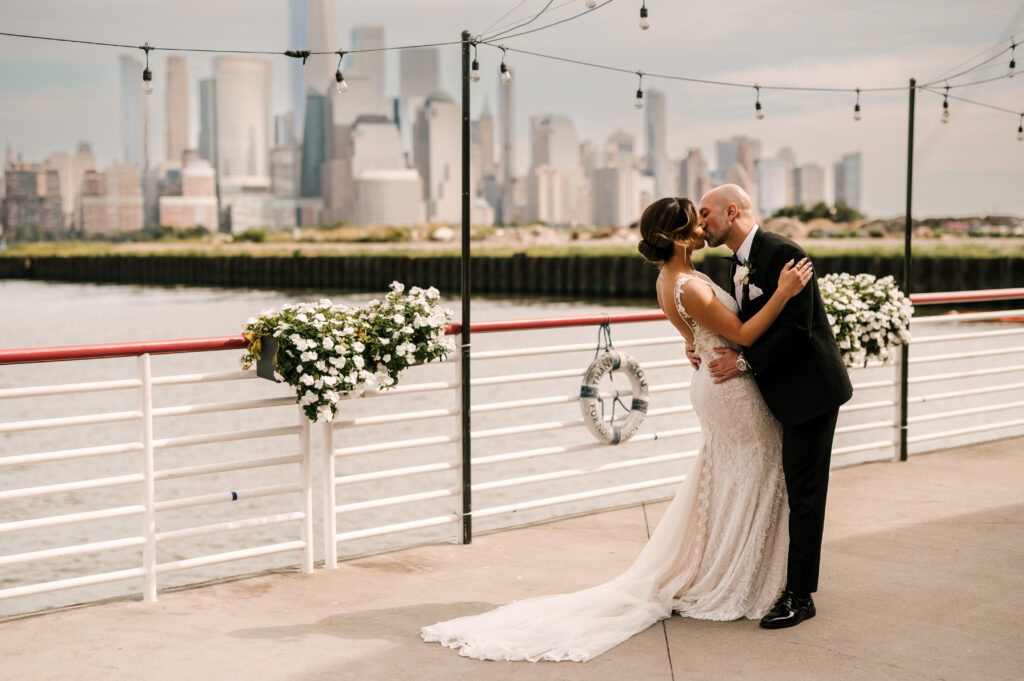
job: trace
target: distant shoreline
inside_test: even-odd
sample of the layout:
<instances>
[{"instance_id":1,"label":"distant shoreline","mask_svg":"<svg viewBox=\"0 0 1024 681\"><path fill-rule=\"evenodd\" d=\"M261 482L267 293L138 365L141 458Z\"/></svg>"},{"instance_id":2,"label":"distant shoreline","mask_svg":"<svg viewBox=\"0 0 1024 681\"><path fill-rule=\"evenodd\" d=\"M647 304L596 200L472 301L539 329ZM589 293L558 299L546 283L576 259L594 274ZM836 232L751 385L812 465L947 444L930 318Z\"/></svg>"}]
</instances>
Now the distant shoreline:
<instances>
[{"instance_id":1,"label":"distant shoreline","mask_svg":"<svg viewBox=\"0 0 1024 681\"><path fill-rule=\"evenodd\" d=\"M411 285L434 286L447 294L459 293L462 259L449 251L400 249L393 244L384 249L353 249L346 253L325 249L307 249L295 244L290 250L246 249L228 253L222 248L197 249L194 245L176 244L177 249L146 249L150 244L133 244L133 249L75 253L70 248L59 254L46 254L46 248L10 249L0 257L0 279L22 279L48 281L260 288L384 291L393 279ZM573 298L635 299L649 296L657 276L656 268L642 259L630 246L573 249L537 247L516 252L474 251L471 260L471 289L474 294L555 295ZM973 243L942 249L916 249L911 268L913 292L955 291L1024 286L1024 244L1011 239L1017 247L1001 251ZM819 276L840 272L869 273L879 277L893 275L901 285L903 268L902 248L856 245L819 249L808 243ZM697 267L719 282L728 279L728 265L722 249L716 249L697 261Z\"/></svg>"}]
</instances>

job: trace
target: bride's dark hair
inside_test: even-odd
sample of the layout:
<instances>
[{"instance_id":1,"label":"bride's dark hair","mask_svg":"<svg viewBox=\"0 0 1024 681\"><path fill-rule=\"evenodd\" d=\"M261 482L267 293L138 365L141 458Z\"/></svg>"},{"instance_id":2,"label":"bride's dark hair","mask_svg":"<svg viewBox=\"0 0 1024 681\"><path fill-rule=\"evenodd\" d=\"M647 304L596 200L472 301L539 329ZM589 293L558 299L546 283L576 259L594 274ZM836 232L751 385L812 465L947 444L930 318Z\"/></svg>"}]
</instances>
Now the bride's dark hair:
<instances>
[{"instance_id":1,"label":"bride's dark hair","mask_svg":"<svg viewBox=\"0 0 1024 681\"><path fill-rule=\"evenodd\" d=\"M689 199L678 197L668 197L657 200L647 207L640 220L641 239L638 244L638 250L645 259L660 266L672 257L676 241L687 238L697 224L697 216L695 206Z\"/></svg>"}]
</instances>

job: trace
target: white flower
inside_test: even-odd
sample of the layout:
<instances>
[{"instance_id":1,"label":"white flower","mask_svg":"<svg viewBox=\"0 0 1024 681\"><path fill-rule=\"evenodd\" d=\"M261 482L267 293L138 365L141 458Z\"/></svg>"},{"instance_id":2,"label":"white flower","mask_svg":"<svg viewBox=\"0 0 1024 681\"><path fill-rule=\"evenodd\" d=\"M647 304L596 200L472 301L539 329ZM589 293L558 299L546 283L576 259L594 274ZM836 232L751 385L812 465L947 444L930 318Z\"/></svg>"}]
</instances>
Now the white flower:
<instances>
[{"instance_id":1,"label":"white flower","mask_svg":"<svg viewBox=\"0 0 1024 681\"><path fill-rule=\"evenodd\" d=\"M365 350L365 346L361 341L357 341L352 344L352 349L356 352L360 353Z\"/></svg>"},{"instance_id":2,"label":"white flower","mask_svg":"<svg viewBox=\"0 0 1024 681\"><path fill-rule=\"evenodd\" d=\"M397 293L402 293L404 290L404 284L397 281L393 281L390 286L391 290Z\"/></svg>"},{"instance_id":3,"label":"white flower","mask_svg":"<svg viewBox=\"0 0 1024 681\"><path fill-rule=\"evenodd\" d=\"M299 381L305 385L309 386L314 384L315 380L313 378L310 374L304 374L300 377Z\"/></svg>"},{"instance_id":4,"label":"white flower","mask_svg":"<svg viewBox=\"0 0 1024 681\"><path fill-rule=\"evenodd\" d=\"M363 357L359 355L357 355L352 358L352 360L355 365L357 369L362 369L365 363Z\"/></svg>"},{"instance_id":5,"label":"white flower","mask_svg":"<svg viewBox=\"0 0 1024 681\"><path fill-rule=\"evenodd\" d=\"M325 349L330 350L334 348L335 344L333 339L329 336L325 336L322 343Z\"/></svg>"},{"instance_id":6,"label":"white flower","mask_svg":"<svg viewBox=\"0 0 1024 681\"><path fill-rule=\"evenodd\" d=\"M300 356L300 360L303 362L308 362L317 360L318 355L314 352L309 351L303 352Z\"/></svg>"},{"instance_id":7,"label":"white flower","mask_svg":"<svg viewBox=\"0 0 1024 681\"><path fill-rule=\"evenodd\" d=\"M749 277L750 271L748 267L740 264L737 268L734 274L733 283L737 285L749 283Z\"/></svg>"}]
</instances>

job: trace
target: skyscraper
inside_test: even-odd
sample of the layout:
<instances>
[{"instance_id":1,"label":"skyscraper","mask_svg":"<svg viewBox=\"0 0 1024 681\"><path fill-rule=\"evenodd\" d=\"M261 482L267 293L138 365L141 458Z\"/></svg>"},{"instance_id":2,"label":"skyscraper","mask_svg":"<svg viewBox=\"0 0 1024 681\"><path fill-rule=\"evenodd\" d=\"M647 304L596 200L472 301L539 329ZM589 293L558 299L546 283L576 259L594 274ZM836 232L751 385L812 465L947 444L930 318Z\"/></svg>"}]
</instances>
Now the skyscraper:
<instances>
[{"instance_id":1,"label":"skyscraper","mask_svg":"<svg viewBox=\"0 0 1024 681\"><path fill-rule=\"evenodd\" d=\"M648 166L647 171L654 179L655 187L654 192L657 198L673 194L675 184L672 165L668 157L667 123L666 118L666 99L664 94L657 90L651 89L646 92L645 121Z\"/></svg>"},{"instance_id":2,"label":"skyscraper","mask_svg":"<svg viewBox=\"0 0 1024 681\"><path fill-rule=\"evenodd\" d=\"M423 190L428 220L452 223L457 223L461 218L461 164L460 141L461 107L449 96L443 93L435 93L430 96L418 114L414 130L414 148L415 164L423 181Z\"/></svg>"},{"instance_id":3,"label":"skyscraper","mask_svg":"<svg viewBox=\"0 0 1024 681\"><path fill-rule=\"evenodd\" d=\"M580 167L578 138L572 121L566 116L559 114L549 114L532 118L532 153L531 168L544 165L563 170L574 170Z\"/></svg>"},{"instance_id":4,"label":"skyscraper","mask_svg":"<svg viewBox=\"0 0 1024 681\"><path fill-rule=\"evenodd\" d=\"M337 49L334 30L335 24L334 3L328 0L289 0L289 49L309 49L315 51L332 51ZM337 66L337 58L331 55L311 55L304 65L300 59L293 60L290 65L291 79L290 97L296 138L300 138L305 125L306 92L309 87L321 92L334 81L334 73Z\"/></svg>"},{"instance_id":5,"label":"skyscraper","mask_svg":"<svg viewBox=\"0 0 1024 681\"><path fill-rule=\"evenodd\" d=\"M701 198L712 186L707 163L702 154L701 150L697 148L689 149L687 157L681 162L678 177L678 195L687 198L697 204Z\"/></svg>"},{"instance_id":6,"label":"skyscraper","mask_svg":"<svg viewBox=\"0 0 1024 681\"><path fill-rule=\"evenodd\" d=\"M807 164L794 169L794 202L809 208L816 204L825 200L824 188L825 184L825 171L822 166L814 164Z\"/></svg>"},{"instance_id":7,"label":"skyscraper","mask_svg":"<svg viewBox=\"0 0 1024 681\"><path fill-rule=\"evenodd\" d=\"M412 127L418 111L423 105L429 95L440 90L440 52L437 47L403 50L400 54L400 80L399 125L402 137L403 149L409 153L412 149Z\"/></svg>"},{"instance_id":8,"label":"skyscraper","mask_svg":"<svg viewBox=\"0 0 1024 681\"><path fill-rule=\"evenodd\" d=\"M121 113L122 158L124 163L140 169L144 167L145 161L144 134L145 130L143 104L143 65L132 56L122 55L120 61Z\"/></svg>"},{"instance_id":9,"label":"skyscraper","mask_svg":"<svg viewBox=\"0 0 1024 681\"><path fill-rule=\"evenodd\" d=\"M311 90L306 96L305 113L305 125L302 137L302 146L299 196L309 198L323 197L322 176L322 166L326 159L325 155L327 147L326 132L327 126L325 106L325 95Z\"/></svg>"},{"instance_id":10,"label":"skyscraper","mask_svg":"<svg viewBox=\"0 0 1024 681\"><path fill-rule=\"evenodd\" d=\"M788 205L787 198L787 184L792 180L792 173L784 160L776 159L758 159L755 164L756 182L759 200L758 207L762 215L766 218L771 217L778 210Z\"/></svg>"},{"instance_id":11,"label":"skyscraper","mask_svg":"<svg viewBox=\"0 0 1024 681\"><path fill-rule=\"evenodd\" d=\"M495 209L496 214L495 219L498 224L507 224L510 220L514 202L514 188L516 175L515 150L516 145L515 124L515 95L516 81L514 77L509 83L498 88L499 94L498 113L499 117L500 153L500 162L501 174L500 179L501 197ZM514 75L513 67L508 67L510 74Z\"/></svg>"},{"instance_id":12,"label":"skyscraper","mask_svg":"<svg viewBox=\"0 0 1024 681\"><path fill-rule=\"evenodd\" d=\"M270 64L265 60L242 58L218 57L215 61L216 100L215 104L214 163L219 182L223 184L226 179L234 177L269 177L269 150L273 141L273 123L271 112Z\"/></svg>"},{"instance_id":13,"label":"skyscraper","mask_svg":"<svg viewBox=\"0 0 1024 681\"><path fill-rule=\"evenodd\" d=\"M861 183L862 163L860 151L855 153L844 154L834 166L835 196L835 202L842 201L852 208L859 210L861 206Z\"/></svg>"},{"instance_id":14,"label":"skyscraper","mask_svg":"<svg viewBox=\"0 0 1024 681\"><path fill-rule=\"evenodd\" d=\"M199 158L213 162L216 116L215 79L204 79L199 82L199 94L200 110L199 123L198 146L197 150Z\"/></svg>"},{"instance_id":15,"label":"skyscraper","mask_svg":"<svg viewBox=\"0 0 1024 681\"><path fill-rule=\"evenodd\" d=\"M379 25L365 25L352 28L351 40L352 50L377 50L370 52L359 52L349 55L350 64L347 68L352 74L362 76L368 79L376 102L375 110L368 113L390 115L390 111L385 102L386 74L385 52L380 49L384 47L384 27Z\"/></svg>"},{"instance_id":16,"label":"skyscraper","mask_svg":"<svg viewBox=\"0 0 1024 681\"><path fill-rule=\"evenodd\" d=\"M180 162L184 151L188 146L189 135L188 128L189 111L188 102L188 92L184 57L178 56L172 56L167 59L166 92L166 160Z\"/></svg>"}]
</instances>

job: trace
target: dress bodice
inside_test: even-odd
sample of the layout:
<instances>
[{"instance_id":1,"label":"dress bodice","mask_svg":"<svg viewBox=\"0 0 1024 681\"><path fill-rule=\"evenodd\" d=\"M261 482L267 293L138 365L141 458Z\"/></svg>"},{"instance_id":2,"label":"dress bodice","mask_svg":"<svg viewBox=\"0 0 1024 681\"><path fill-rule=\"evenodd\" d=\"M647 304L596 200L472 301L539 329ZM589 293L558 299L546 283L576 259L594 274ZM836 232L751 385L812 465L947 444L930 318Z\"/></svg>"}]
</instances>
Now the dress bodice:
<instances>
[{"instance_id":1,"label":"dress bodice","mask_svg":"<svg viewBox=\"0 0 1024 681\"><path fill-rule=\"evenodd\" d=\"M733 314L738 314L738 306L735 299L722 288L709 279L697 276L685 276L676 281L673 290L673 298L676 309L692 331L694 336L694 346L702 361L702 367L715 358L714 348L721 347L740 349L739 345L705 328L688 314L682 302L682 294L686 285L696 280L708 285L711 289L717 300L727 307Z\"/></svg>"}]
</instances>

